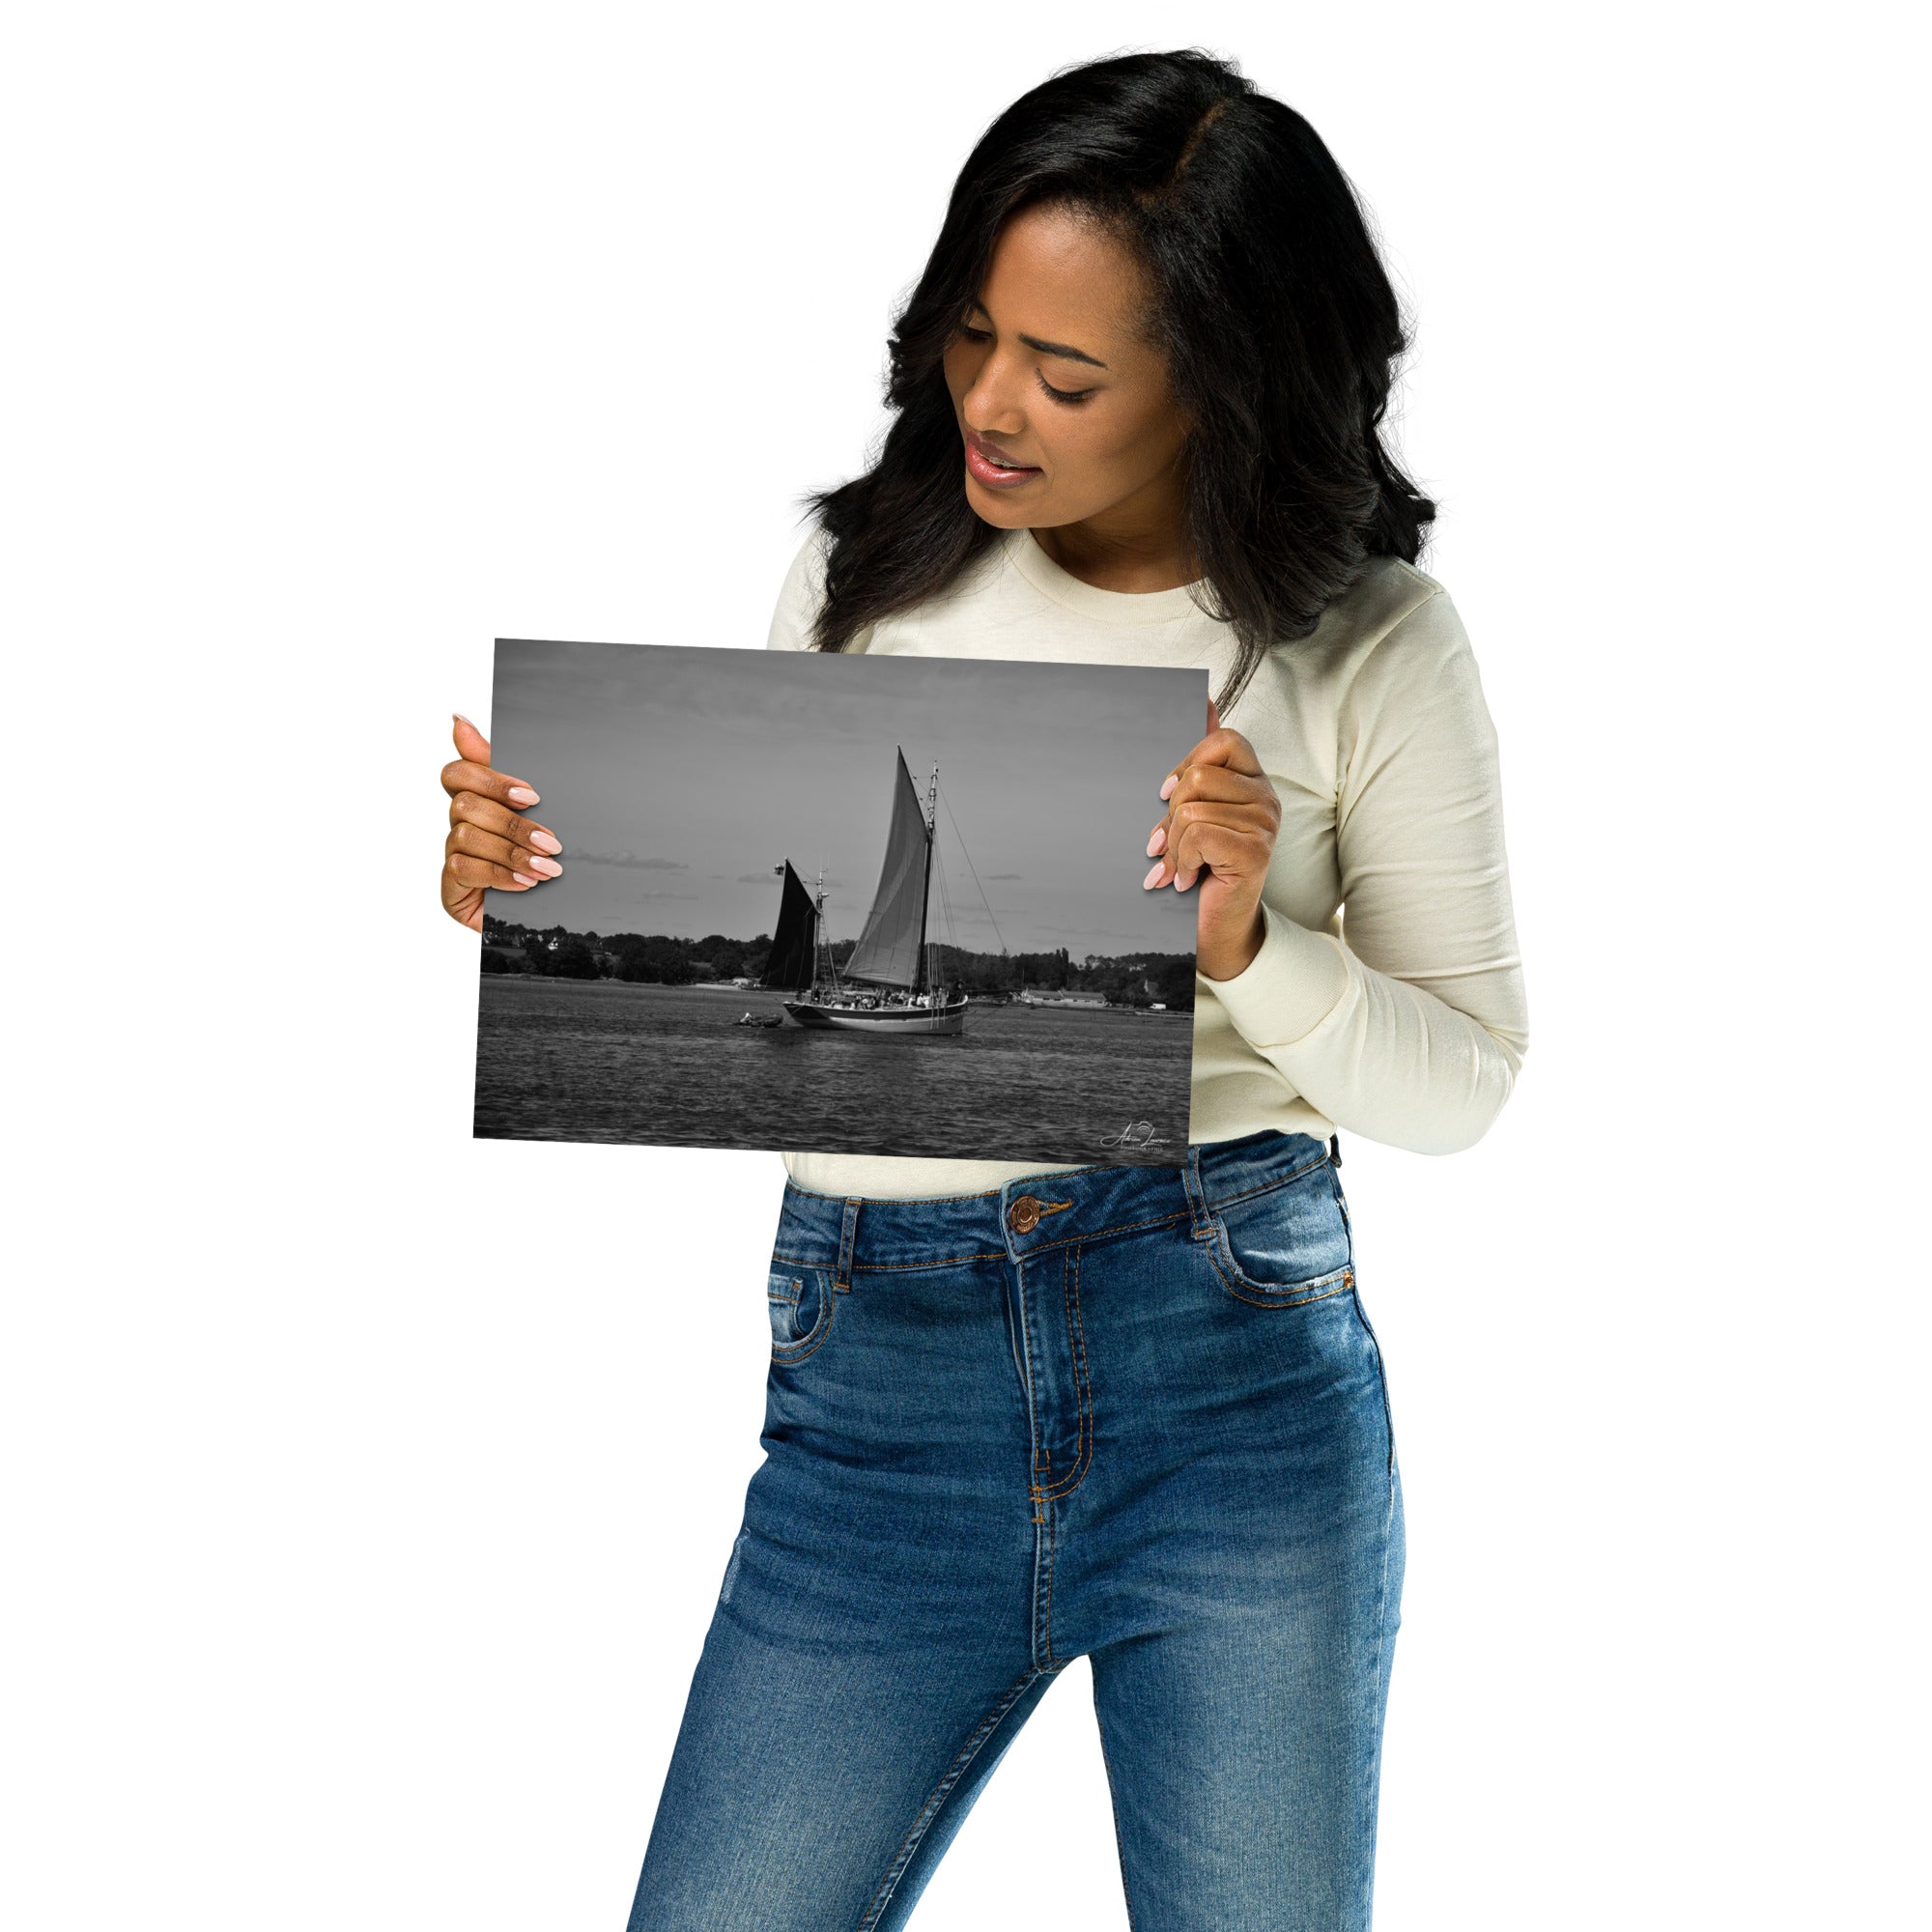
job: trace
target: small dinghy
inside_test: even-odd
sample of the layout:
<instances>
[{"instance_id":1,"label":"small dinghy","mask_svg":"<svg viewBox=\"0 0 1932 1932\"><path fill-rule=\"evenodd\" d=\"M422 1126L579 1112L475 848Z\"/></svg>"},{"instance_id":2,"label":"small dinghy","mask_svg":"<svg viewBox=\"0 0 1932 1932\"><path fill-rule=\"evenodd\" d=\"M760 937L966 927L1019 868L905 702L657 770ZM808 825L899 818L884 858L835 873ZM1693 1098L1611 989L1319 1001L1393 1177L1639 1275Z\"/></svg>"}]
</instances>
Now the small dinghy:
<instances>
[{"instance_id":1,"label":"small dinghy","mask_svg":"<svg viewBox=\"0 0 1932 1932\"><path fill-rule=\"evenodd\" d=\"M742 1026L749 1026L768 1028L781 1026L785 1020L782 1012L766 1016L755 1016L748 1009L734 1024Z\"/></svg>"}]
</instances>

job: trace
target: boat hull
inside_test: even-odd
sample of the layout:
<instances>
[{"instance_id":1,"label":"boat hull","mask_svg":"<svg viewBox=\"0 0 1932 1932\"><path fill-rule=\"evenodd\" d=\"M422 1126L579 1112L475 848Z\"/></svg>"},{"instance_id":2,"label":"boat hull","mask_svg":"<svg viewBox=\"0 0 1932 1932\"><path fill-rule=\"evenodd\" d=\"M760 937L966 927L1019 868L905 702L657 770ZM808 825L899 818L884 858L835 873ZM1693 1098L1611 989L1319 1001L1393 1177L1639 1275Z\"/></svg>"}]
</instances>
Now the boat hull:
<instances>
[{"instance_id":1,"label":"boat hull","mask_svg":"<svg viewBox=\"0 0 1932 1932\"><path fill-rule=\"evenodd\" d=\"M781 1002L787 1014L800 1026L811 1029L847 1031L883 1036L928 1035L957 1035L963 1031L967 1003L963 1000L937 1007L884 1007L863 1008L838 1004L819 1004L799 999Z\"/></svg>"}]
</instances>

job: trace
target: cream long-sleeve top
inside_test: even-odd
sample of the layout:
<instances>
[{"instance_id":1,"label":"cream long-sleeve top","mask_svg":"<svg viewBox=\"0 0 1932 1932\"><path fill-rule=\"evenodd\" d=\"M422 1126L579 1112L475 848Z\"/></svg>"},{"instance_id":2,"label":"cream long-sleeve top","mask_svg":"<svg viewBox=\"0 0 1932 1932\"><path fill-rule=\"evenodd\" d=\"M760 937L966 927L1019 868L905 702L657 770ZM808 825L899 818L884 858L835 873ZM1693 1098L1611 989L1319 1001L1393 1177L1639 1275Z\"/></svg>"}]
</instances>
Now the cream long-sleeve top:
<instances>
[{"instance_id":1,"label":"cream long-sleeve top","mask_svg":"<svg viewBox=\"0 0 1932 1932\"><path fill-rule=\"evenodd\" d=\"M1265 938L1252 962L1229 980L1196 976L1189 1142L1212 1142L1269 1128L1324 1137L1338 1129L1421 1152L1456 1152L1480 1139L1506 1101L1527 1046L1526 1007L1506 864L1496 739L1468 638L1444 586L1405 561L1381 557L1326 609L1310 638L1272 649L1221 722L1247 736L1281 801L1281 823L1261 900ZM1217 693L1236 659L1232 629L1203 612L1187 586L1138 594L1096 588L1054 563L1028 528L1007 531L941 595L865 629L846 649L912 655L1204 668ZM993 1190L1012 1177L1059 1172L1082 1164L783 1151L785 1170L798 1187L837 1196L920 1197ZM768 648L807 649L823 589L827 535L815 526L789 565L770 628Z\"/></svg>"}]
</instances>

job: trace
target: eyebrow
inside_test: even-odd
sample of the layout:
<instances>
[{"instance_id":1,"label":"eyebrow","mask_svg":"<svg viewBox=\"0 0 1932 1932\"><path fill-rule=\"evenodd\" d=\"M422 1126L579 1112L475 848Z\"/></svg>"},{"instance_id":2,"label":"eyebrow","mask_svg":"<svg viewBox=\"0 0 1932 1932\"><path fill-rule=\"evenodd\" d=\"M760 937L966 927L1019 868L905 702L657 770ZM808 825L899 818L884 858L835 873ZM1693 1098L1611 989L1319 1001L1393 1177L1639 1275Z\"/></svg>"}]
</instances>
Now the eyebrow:
<instances>
[{"instance_id":1,"label":"eyebrow","mask_svg":"<svg viewBox=\"0 0 1932 1932\"><path fill-rule=\"evenodd\" d=\"M1104 361L1069 345L1049 342L1025 333L1019 333L1017 339L1027 346L1040 352L1104 369L1108 367ZM975 300L968 306L990 318L990 313L981 302Z\"/></svg>"}]
</instances>

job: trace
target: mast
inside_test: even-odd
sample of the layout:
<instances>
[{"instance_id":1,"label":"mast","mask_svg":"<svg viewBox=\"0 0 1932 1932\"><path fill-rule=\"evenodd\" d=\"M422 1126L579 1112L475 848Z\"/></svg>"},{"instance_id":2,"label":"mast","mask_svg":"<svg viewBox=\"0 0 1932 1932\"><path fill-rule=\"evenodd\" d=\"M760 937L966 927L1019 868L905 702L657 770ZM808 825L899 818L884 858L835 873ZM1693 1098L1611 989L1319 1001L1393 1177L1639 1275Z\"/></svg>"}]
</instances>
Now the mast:
<instances>
[{"instance_id":1,"label":"mast","mask_svg":"<svg viewBox=\"0 0 1932 1932\"><path fill-rule=\"evenodd\" d=\"M935 760L930 781L926 804L927 833L921 907L921 923L918 974L913 989L913 997L928 987L930 975L925 952L930 877L934 846L936 842L936 786L938 767Z\"/></svg>"},{"instance_id":2,"label":"mast","mask_svg":"<svg viewBox=\"0 0 1932 1932\"><path fill-rule=\"evenodd\" d=\"M816 915L814 938L813 974L814 986L819 982L818 947L821 943L825 950L825 976L832 983L836 997L838 978L832 944L824 916L825 888L824 881L824 867L821 861L813 892L813 899Z\"/></svg>"}]
</instances>

